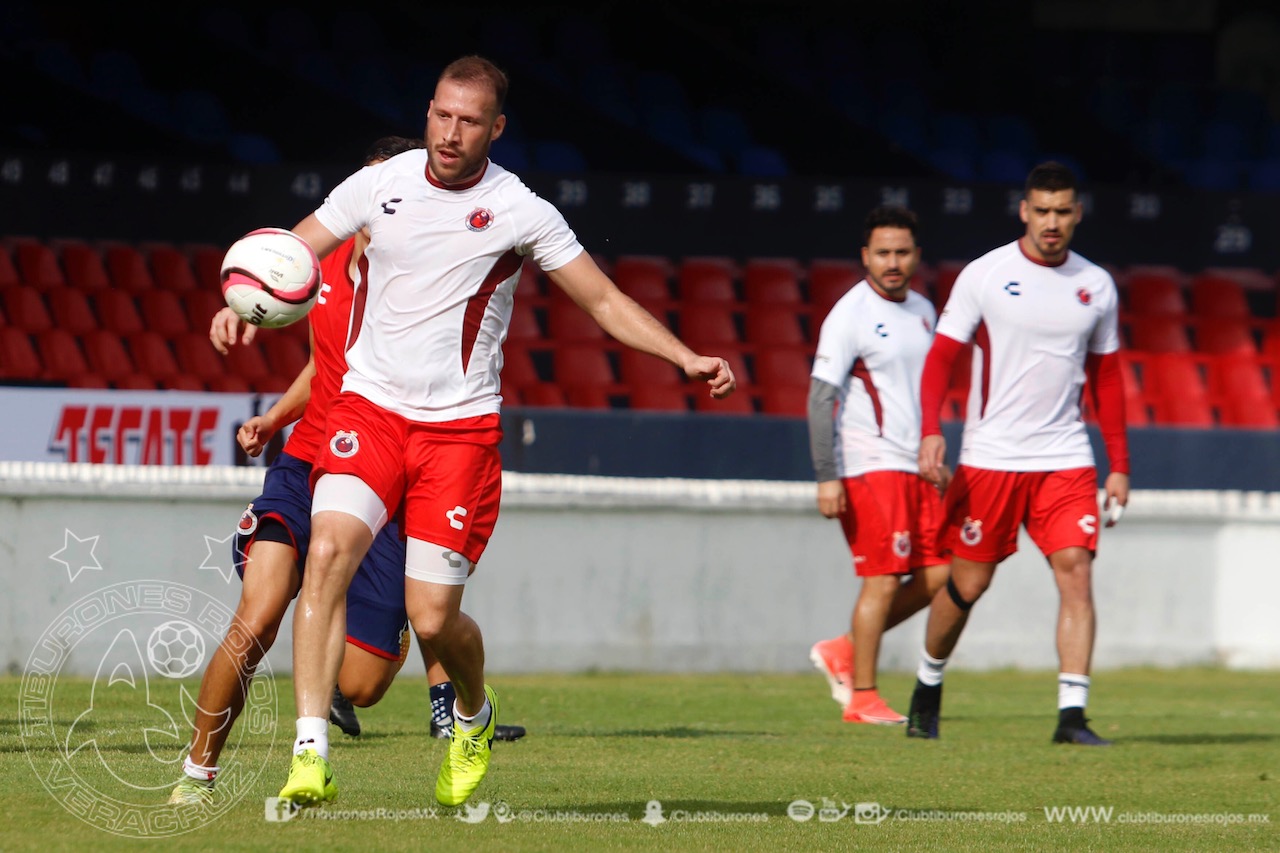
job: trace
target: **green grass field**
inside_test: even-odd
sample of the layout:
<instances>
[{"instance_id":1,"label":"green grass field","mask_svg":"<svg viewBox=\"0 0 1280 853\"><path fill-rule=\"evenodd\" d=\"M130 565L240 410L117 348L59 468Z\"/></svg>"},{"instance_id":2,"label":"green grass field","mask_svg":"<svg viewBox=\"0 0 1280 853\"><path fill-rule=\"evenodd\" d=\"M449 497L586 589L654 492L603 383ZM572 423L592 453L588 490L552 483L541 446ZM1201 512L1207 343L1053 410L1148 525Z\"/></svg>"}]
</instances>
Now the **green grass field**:
<instances>
[{"instance_id":1,"label":"green grass field","mask_svg":"<svg viewBox=\"0 0 1280 853\"><path fill-rule=\"evenodd\" d=\"M497 743L489 776L471 800L492 806L484 820L466 824L449 809L432 809L434 777L446 744L426 738L425 682L402 678L377 707L360 710L365 733L353 740L330 728L340 798L323 809L332 819L299 816L284 824L264 820L264 801L283 784L293 732L292 684L277 678L279 724L232 734L243 777L239 797L224 795L190 833L138 841L129 814L178 819L162 803L176 770L157 761L184 753L170 733L140 731L156 713L117 693L91 699L91 682L63 678L57 683L49 736L20 725L22 679L0 678L0 792L5 804L0 850L398 850L447 849L556 850L843 850L1280 850L1280 681L1277 673L1141 669L1099 673L1089 707L1096 731L1117 741L1109 750L1051 745L1057 687L1053 673L949 673L939 742L908 740L901 729L845 724L820 675L592 675L494 676L505 721L527 725L530 733L521 743ZM882 695L904 712L912 679L904 673L883 676ZM787 812L800 799L837 809L798 823ZM179 707L174 681L152 686L152 704L171 709ZM1098 806L1078 821L1052 822L1045 809ZM97 740L67 761L61 750L74 721L78 741ZM660 800L666 823L642 822L649 800Z\"/></svg>"}]
</instances>

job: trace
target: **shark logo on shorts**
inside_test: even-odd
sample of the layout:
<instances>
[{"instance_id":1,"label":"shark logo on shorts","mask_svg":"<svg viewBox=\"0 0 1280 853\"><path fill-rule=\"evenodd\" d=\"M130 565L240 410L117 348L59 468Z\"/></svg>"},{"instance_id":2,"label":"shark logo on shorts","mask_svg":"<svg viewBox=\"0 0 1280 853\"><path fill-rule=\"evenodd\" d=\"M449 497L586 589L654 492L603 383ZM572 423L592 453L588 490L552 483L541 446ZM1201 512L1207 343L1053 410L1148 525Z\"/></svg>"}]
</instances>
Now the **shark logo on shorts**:
<instances>
[{"instance_id":1,"label":"shark logo on shorts","mask_svg":"<svg viewBox=\"0 0 1280 853\"><path fill-rule=\"evenodd\" d=\"M912 550L910 531L896 531L893 535L893 551L896 556L904 559L910 555Z\"/></svg>"},{"instance_id":2,"label":"shark logo on shorts","mask_svg":"<svg viewBox=\"0 0 1280 853\"><path fill-rule=\"evenodd\" d=\"M250 503L242 515L237 526L237 534L244 536L250 536L255 533L259 523L259 519L253 511L253 504Z\"/></svg>"},{"instance_id":3,"label":"shark logo on shorts","mask_svg":"<svg viewBox=\"0 0 1280 853\"><path fill-rule=\"evenodd\" d=\"M339 458L348 458L355 455L359 450L359 445L357 433L350 431L339 430L331 439L329 447L331 452Z\"/></svg>"},{"instance_id":4,"label":"shark logo on shorts","mask_svg":"<svg viewBox=\"0 0 1280 853\"><path fill-rule=\"evenodd\" d=\"M982 521L966 517L960 532L961 541L966 545L973 546L982 541Z\"/></svg>"}]
</instances>

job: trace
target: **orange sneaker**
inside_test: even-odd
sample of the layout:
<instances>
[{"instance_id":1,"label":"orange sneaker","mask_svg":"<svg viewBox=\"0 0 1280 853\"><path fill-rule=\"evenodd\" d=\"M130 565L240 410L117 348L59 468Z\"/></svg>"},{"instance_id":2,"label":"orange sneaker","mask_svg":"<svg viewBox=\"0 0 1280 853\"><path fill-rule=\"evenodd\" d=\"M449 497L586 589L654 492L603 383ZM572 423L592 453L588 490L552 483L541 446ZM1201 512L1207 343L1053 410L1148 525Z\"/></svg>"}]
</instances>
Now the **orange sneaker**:
<instances>
[{"instance_id":1,"label":"orange sneaker","mask_svg":"<svg viewBox=\"0 0 1280 853\"><path fill-rule=\"evenodd\" d=\"M831 639L817 642L811 647L810 658L814 665L827 679L830 685L832 698L843 706L847 706L851 700L854 671L854 646L845 634Z\"/></svg>"},{"instance_id":2,"label":"orange sneaker","mask_svg":"<svg viewBox=\"0 0 1280 853\"><path fill-rule=\"evenodd\" d=\"M875 691L854 691L852 700L846 707L843 714L844 722L857 722L884 725L899 725L907 722L907 718L890 708Z\"/></svg>"}]
</instances>

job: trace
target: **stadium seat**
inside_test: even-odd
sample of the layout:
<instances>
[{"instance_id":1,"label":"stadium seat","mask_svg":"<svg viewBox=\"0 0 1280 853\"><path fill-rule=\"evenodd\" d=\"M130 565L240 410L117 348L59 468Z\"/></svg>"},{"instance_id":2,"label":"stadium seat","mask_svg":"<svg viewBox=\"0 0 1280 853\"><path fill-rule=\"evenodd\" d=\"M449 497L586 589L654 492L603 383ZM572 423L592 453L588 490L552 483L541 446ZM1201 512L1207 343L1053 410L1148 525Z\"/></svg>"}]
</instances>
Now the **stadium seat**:
<instances>
[{"instance_id":1,"label":"stadium seat","mask_svg":"<svg viewBox=\"0 0 1280 853\"><path fill-rule=\"evenodd\" d=\"M933 295L933 302L939 314L943 310L952 288L957 277L968 261L943 260L937 263L934 268Z\"/></svg>"},{"instance_id":2,"label":"stadium seat","mask_svg":"<svg viewBox=\"0 0 1280 853\"><path fill-rule=\"evenodd\" d=\"M1251 314L1244 288L1236 279L1213 273L1202 273L1193 277L1191 285L1191 305L1193 312L1198 318L1215 317L1239 319L1249 318Z\"/></svg>"},{"instance_id":3,"label":"stadium seat","mask_svg":"<svg viewBox=\"0 0 1280 853\"><path fill-rule=\"evenodd\" d=\"M157 332L143 331L124 336L138 372L151 378L164 387L174 387L170 382L182 372L179 368L173 352L167 340Z\"/></svg>"},{"instance_id":4,"label":"stadium seat","mask_svg":"<svg viewBox=\"0 0 1280 853\"><path fill-rule=\"evenodd\" d=\"M90 371L112 383L114 387L120 387L119 383L139 375L138 371L121 336L111 330L95 329L84 334L82 338L86 360ZM150 387L154 389L155 383L151 382Z\"/></svg>"},{"instance_id":5,"label":"stadium seat","mask_svg":"<svg viewBox=\"0 0 1280 853\"><path fill-rule=\"evenodd\" d=\"M1202 362L1188 352L1163 352L1150 355L1143 366L1143 383L1151 402L1153 421L1158 425L1210 428L1215 425L1215 415Z\"/></svg>"},{"instance_id":6,"label":"stadium seat","mask_svg":"<svg viewBox=\"0 0 1280 853\"><path fill-rule=\"evenodd\" d=\"M205 383L206 389L211 392L224 393L249 393L255 390L250 382L239 376L232 374L226 374L209 379Z\"/></svg>"},{"instance_id":7,"label":"stadium seat","mask_svg":"<svg viewBox=\"0 0 1280 853\"><path fill-rule=\"evenodd\" d=\"M738 304L740 300L736 289L737 265L729 258L709 257L686 257L679 263L678 278L678 297L682 304L703 303Z\"/></svg>"},{"instance_id":8,"label":"stadium seat","mask_svg":"<svg viewBox=\"0 0 1280 853\"><path fill-rule=\"evenodd\" d=\"M262 333L260 338L264 354L272 373L287 378L291 381L305 368L309 360L309 352L307 346L301 343L292 335L274 333L275 329Z\"/></svg>"},{"instance_id":9,"label":"stadium seat","mask_svg":"<svg viewBox=\"0 0 1280 853\"><path fill-rule=\"evenodd\" d=\"M737 325L736 312L726 303L684 303L678 314L678 325L681 338L696 350L704 350L709 355L718 350L731 351L742 351L745 346Z\"/></svg>"},{"instance_id":10,"label":"stadium seat","mask_svg":"<svg viewBox=\"0 0 1280 853\"><path fill-rule=\"evenodd\" d=\"M669 310L673 302L670 282L674 272L674 266L665 257L657 256L623 255L617 258L613 268L613 278L622 291L651 310L653 306L662 306L663 311Z\"/></svg>"},{"instance_id":11,"label":"stadium seat","mask_svg":"<svg viewBox=\"0 0 1280 853\"><path fill-rule=\"evenodd\" d=\"M744 323L745 339L747 344L757 352L767 348L790 347L805 351L810 349L808 337L800 315L793 310L786 308L781 305L759 304L749 305L745 313Z\"/></svg>"},{"instance_id":12,"label":"stadium seat","mask_svg":"<svg viewBox=\"0 0 1280 853\"><path fill-rule=\"evenodd\" d=\"M1280 424L1277 414L1277 406L1268 383L1263 361L1252 355L1227 354L1215 357L1209 361L1209 392L1220 401L1221 421L1223 425L1246 428L1277 428Z\"/></svg>"},{"instance_id":13,"label":"stadium seat","mask_svg":"<svg viewBox=\"0 0 1280 853\"><path fill-rule=\"evenodd\" d=\"M627 396L629 409L655 411L688 412L690 409L689 394L683 387L672 385L643 384L631 386Z\"/></svg>"},{"instance_id":14,"label":"stadium seat","mask_svg":"<svg viewBox=\"0 0 1280 853\"><path fill-rule=\"evenodd\" d=\"M182 372L192 375L203 382L208 383L229 373L229 369L223 359L211 345L206 334L186 333L172 339L173 351Z\"/></svg>"},{"instance_id":15,"label":"stadium seat","mask_svg":"<svg viewBox=\"0 0 1280 853\"><path fill-rule=\"evenodd\" d=\"M53 250L47 245L36 240L27 238L15 243L13 250L19 277L23 283L41 290L66 284L65 276Z\"/></svg>"},{"instance_id":16,"label":"stadium seat","mask_svg":"<svg viewBox=\"0 0 1280 853\"><path fill-rule=\"evenodd\" d=\"M749 258L743 266L743 285L745 301L748 305L767 304L781 304L789 306L794 310L799 310L805 306L801 285L805 268L797 261L790 258Z\"/></svg>"},{"instance_id":17,"label":"stadium seat","mask_svg":"<svg viewBox=\"0 0 1280 853\"><path fill-rule=\"evenodd\" d=\"M0 300L9 323L27 333L38 333L54 327L54 320L40 290L32 285L19 285L0 291Z\"/></svg>"},{"instance_id":18,"label":"stadium seat","mask_svg":"<svg viewBox=\"0 0 1280 853\"><path fill-rule=\"evenodd\" d=\"M93 298L100 325L104 328L111 329L124 337L142 331L146 328L134 299L130 294L114 289L99 291ZM208 329L208 319L204 328Z\"/></svg>"},{"instance_id":19,"label":"stadium seat","mask_svg":"<svg viewBox=\"0 0 1280 853\"><path fill-rule=\"evenodd\" d=\"M620 381L633 392L638 388L647 386L684 387L687 381L680 369L661 358L627 347L620 350L618 356Z\"/></svg>"},{"instance_id":20,"label":"stadium seat","mask_svg":"<svg viewBox=\"0 0 1280 853\"><path fill-rule=\"evenodd\" d=\"M207 384L198 378L189 374L179 373L169 377L158 383L161 390L168 390L203 393L209 390Z\"/></svg>"},{"instance_id":21,"label":"stadium seat","mask_svg":"<svg viewBox=\"0 0 1280 853\"><path fill-rule=\"evenodd\" d=\"M169 244L150 243L140 246L147 254L152 273L153 282L157 288L171 291L181 295L190 290L196 289L197 284L190 258L177 247Z\"/></svg>"},{"instance_id":22,"label":"stadium seat","mask_svg":"<svg viewBox=\"0 0 1280 853\"><path fill-rule=\"evenodd\" d=\"M0 325L0 379L9 380L39 380L43 372L40 357L29 334L21 329L11 326Z\"/></svg>"},{"instance_id":23,"label":"stadium seat","mask_svg":"<svg viewBox=\"0 0 1280 853\"><path fill-rule=\"evenodd\" d=\"M694 412L712 414L739 415L752 415L757 413L754 391L748 383L739 378L738 388L728 397L719 399L711 397L706 387L699 387L691 394ZM735 375L739 377L745 375L735 370Z\"/></svg>"},{"instance_id":24,"label":"stadium seat","mask_svg":"<svg viewBox=\"0 0 1280 853\"><path fill-rule=\"evenodd\" d=\"M140 313L146 328L156 331L168 338L191 331L205 333L208 329L208 321L200 328L190 328L182 300L175 291L156 288L139 297Z\"/></svg>"},{"instance_id":25,"label":"stadium seat","mask_svg":"<svg viewBox=\"0 0 1280 853\"><path fill-rule=\"evenodd\" d=\"M546 342L543 336L536 310L531 301L517 297L514 302L507 340L515 343L528 345Z\"/></svg>"},{"instance_id":26,"label":"stadium seat","mask_svg":"<svg viewBox=\"0 0 1280 853\"><path fill-rule=\"evenodd\" d=\"M1197 351L1214 354L1236 353L1256 356L1260 350L1254 336L1252 321L1246 318L1212 317L1208 319L1202 319L1194 325L1195 346Z\"/></svg>"},{"instance_id":27,"label":"stadium seat","mask_svg":"<svg viewBox=\"0 0 1280 853\"><path fill-rule=\"evenodd\" d=\"M761 385L758 391L762 413L798 417L807 417L809 384L781 384Z\"/></svg>"},{"instance_id":28,"label":"stadium seat","mask_svg":"<svg viewBox=\"0 0 1280 853\"><path fill-rule=\"evenodd\" d=\"M612 340L603 329L586 311L570 300L566 299L551 299L547 309L547 325L548 337L555 346L568 343L593 342L603 346Z\"/></svg>"},{"instance_id":29,"label":"stadium seat","mask_svg":"<svg viewBox=\"0 0 1280 853\"><path fill-rule=\"evenodd\" d=\"M157 389L157 384L155 380L143 374L137 373L133 373L112 382L112 387L117 390L141 390L152 391Z\"/></svg>"},{"instance_id":30,"label":"stadium seat","mask_svg":"<svg viewBox=\"0 0 1280 853\"><path fill-rule=\"evenodd\" d=\"M115 288L136 296L151 290L154 285L150 270L142 253L132 245L124 243L110 243L103 247L104 261L111 285Z\"/></svg>"},{"instance_id":31,"label":"stadium seat","mask_svg":"<svg viewBox=\"0 0 1280 853\"><path fill-rule=\"evenodd\" d=\"M816 333L831 308L849 289L862 280L864 273L862 267L856 261L837 259L816 259L810 262L808 269L810 315L816 340Z\"/></svg>"},{"instance_id":32,"label":"stadium seat","mask_svg":"<svg viewBox=\"0 0 1280 853\"><path fill-rule=\"evenodd\" d=\"M539 375L534 361L527 349L517 343L513 345L510 341L503 349L504 359L500 377L501 379L502 391L505 395L509 389L515 390L538 384L543 381Z\"/></svg>"},{"instance_id":33,"label":"stadium seat","mask_svg":"<svg viewBox=\"0 0 1280 853\"><path fill-rule=\"evenodd\" d=\"M196 283L199 288L221 295L221 280L220 275L222 261L228 248L205 243L186 244L185 250L189 256Z\"/></svg>"},{"instance_id":34,"label":"stadium seat","mask_svg":"<svg viewBox=\"0 0 1280 853\"><path fill-rule=\"evenodd\" d=\"M36 333L34 337L37 351L41 360L44 375L49 378L66 382L91 373L88 363L76 337L66 329L52 328Z\"/></svg>"},{"instance_id":35,"label":"stadium seat","mask_svg":"<svg viewBox=\"0 0 1280 853\"><path fill-rule=\"evenodd\" d=\"M51 288L46 294L46 299L53 322L58 327L66 329L76 335L81 335L98 328L98 320L91 303L83 290L69 286L65 287Z\"/></svg>"},{"instance_id":36,"label":"stadium seat","mask_svg":"<svg viewBox=\"0 0 1280 853\"><path fill-rule=\"evenodd\" d=\"M1130 348L1146 352L1191 352L1193 348L1184 314L1132 314L1128 323Z\"/></svg>"},{"instance_id":37,"label":"stadium seat","mask_svg":"<svg viewBox=\"0 0 1280 853\"><path fill-rule=\"evenodd\" d=\"M0 245L0 290L11 286L15 286L21 283L19 276L11 255L7 247Z\"/></svg>"},{"instance_id":38,"label":"stadium seat","mask_svg":"<svg viewBox=\"0 0 1280 853\"><path fill-rule=\"evenodd\" d=\"M199 289L185 293L182 300L188 328L194 332L199 331L207 333L213 318L226 304L221 295L220 289L209 290L205 289ZM299 323L293 325L305 327L305 323Z\"/></svg>"},{"instance_id":39,"label":"stadium seat","mask_svg":"<svg viewBox=\"0 0 1280 853\"><path fill-rule=\"evenodd\" d=\"M74 288L91 293L111 286L102 256L96 248L83 241L62 241L57 246L67 284Z\"/></svg>"},{"instance_id":40,"label":"stadium seat","mask_svg":"<svg viewBox=\"0 0 1280 853\"><path fill-rule=\"evenodd\" d=\"M1125 275L1125 282L1122 289L1126 300L1125 307L1130 314L1186 316L1189 312L1189 306L1180 280L1174 272L1152 266L1135 269L1131 268Z\"/></svg>"},{"instance_id":41,"label":"stadium seat","mask_svg":"<svg viewBox=\"0 0 1280 853\"><path fill-rule=\"evenodd\" d=\"M622 390L616 376L608 354L603 348L589 344L572 344L557 347L552 353L553 382L564 387L579 385L592 385L608 388L610 393L618 393Z\"/></svg>"},{"instance_id":42,"label":"stadium seat","mask_svg":"<svg viewBox=\"0 0 1280 853\"><path fill-rule=\"evenodd\" d=\"M568 407L568 402L563 390L557 385L553 383L540 383L519 390L518 394L519 404L532 407L540 407L563 408Z\"/></svg>"},{"instance_id":43,"label":"stadium seat","mask_svg":"<svg viewBox=\"0 0 1280 853\"><path fill-rule=\"evenodd\" d=\"M253 387L269 382L275 376L270 368L257 338L252 342L245 344L241 343L229 348L227 355L223 357L225 369L229 374L240 378ZM295 377L294 375L280 377L285 383L286 389ZM204 338L204 348L211 352L215 352L208 340Z\"/></svg>"},{"instance_id":44,"label":"stadium seat","mask_svg":"<svg viewBox=\"0 0 1280 853\"><path fill-rule=\"evenodd\" d=\"M526 261L522 266L520 277L517 283L515 299L517 303L522 302L530 303L534 307L542 306L547 300L549 295L547 291L548 285L543 275L534 263ZM550 289L562 294L560 288L550 285Z\"/></svg>"},{"instance_id":45,"label":"stadium seat","mask_svg":"<svg viewBox=\"0 0 1280 853\"><path fill-rule=\"evenodd\" d=\"M754 375L757 383L762 387L799 384L808 387L811 375L813 358L807 351L791 348L766 347L758 350L754 357Z\"/></svg>"}]
</instances>

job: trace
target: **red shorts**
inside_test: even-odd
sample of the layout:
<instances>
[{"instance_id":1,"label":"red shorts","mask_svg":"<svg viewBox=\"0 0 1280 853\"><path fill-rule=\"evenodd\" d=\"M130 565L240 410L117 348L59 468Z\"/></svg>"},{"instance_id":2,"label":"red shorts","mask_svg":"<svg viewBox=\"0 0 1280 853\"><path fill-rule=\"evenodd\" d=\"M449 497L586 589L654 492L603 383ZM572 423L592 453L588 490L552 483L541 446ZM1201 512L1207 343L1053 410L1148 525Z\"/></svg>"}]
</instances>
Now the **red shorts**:
<instances>
[{"instance_id":1,"label":"red shorts","mask_svg":"<svg viewBox=\"0 0 1280 853\"><path fill-rule=\"evenodd\" d=\"M1008 472L974 468L960 465L946 493L944 504L946 520L942 528L941 550L975 562L998 563L1016 552L1019 527L1024 524L1030 537L1045 556L1075 545L1096 551L1098 536L1097 474L1094 466L1060 471Z\"/></svg>"},{"instance_id":2,"label":"red shorts","mask_svg":"<svg viewBox=\"0 0 1280 853\"><path fill-rule=\"evenodd\" d=\"M401 508L403 515L401 529L404 535L455 550L474 563L480 559L495 526L499 511L502 477L499 447L502 435L498 413L445 422L426 423L410 420L380 407L355 394L342 393L329 410L325 431L327 438L318 455L313 471L312 484L323 474L349 474L358 477L379 496L391 517Z\"/></svg>"},{"instance_id":3,"label":"red shorts","mask_svg":"<svg viewBox=\"0 0 1280 853\"><path fill-rule=\"evenodd\" d=\"M910 573L923 567L947 563L947 558L940 555L936 547L942 515L942 504L936 488L915 473L896 471L879 471L843 479L849 510L839 518L853 557L856 574L861 577Z\"/></svg>"}]
</instances>

